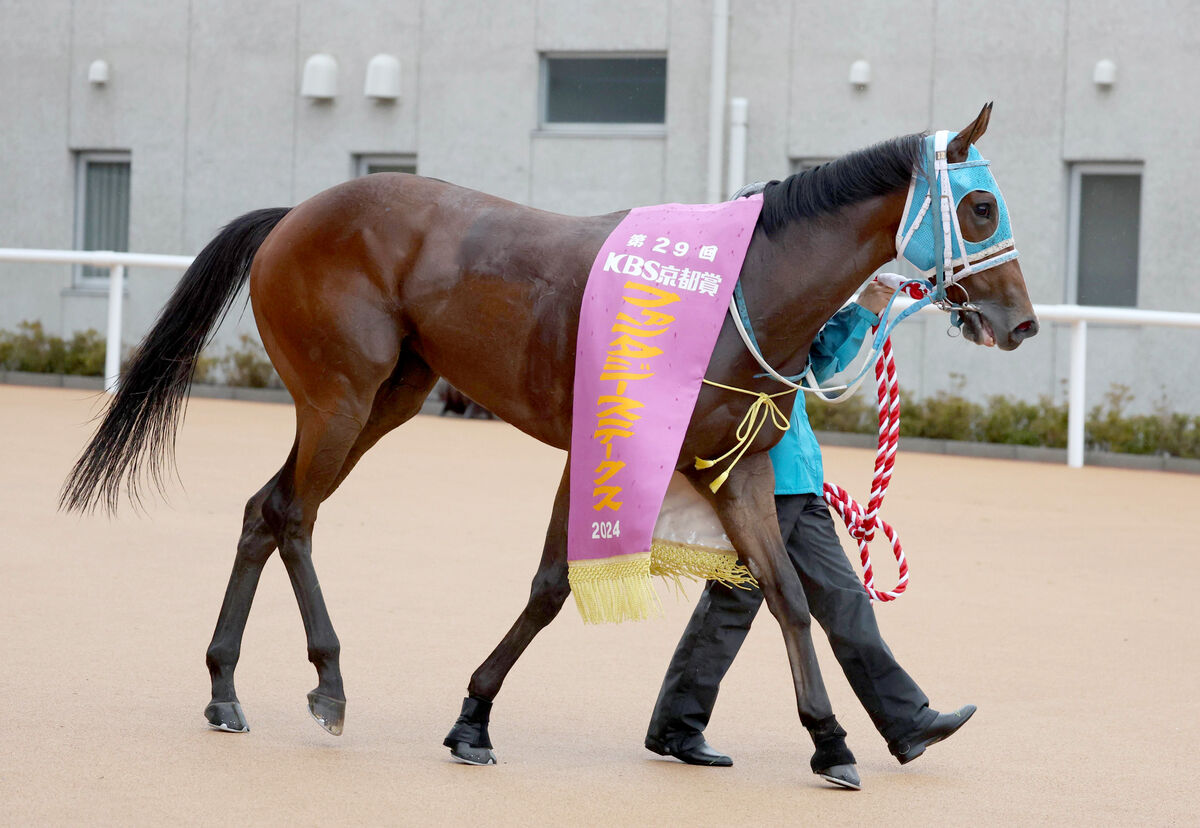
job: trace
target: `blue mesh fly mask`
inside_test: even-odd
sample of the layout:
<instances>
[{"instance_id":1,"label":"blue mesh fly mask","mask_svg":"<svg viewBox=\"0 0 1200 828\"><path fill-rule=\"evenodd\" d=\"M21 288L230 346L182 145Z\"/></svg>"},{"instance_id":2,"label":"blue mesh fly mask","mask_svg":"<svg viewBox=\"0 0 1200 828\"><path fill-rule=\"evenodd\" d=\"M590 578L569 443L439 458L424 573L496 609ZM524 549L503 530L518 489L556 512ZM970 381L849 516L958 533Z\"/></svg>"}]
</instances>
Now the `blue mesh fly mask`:
<instances>
[{"instance_id":1,"label":"blue mesh fly mask","mask_svg":"<svg viewBox=\"0 0 1200 828\"><path fill-rule=\"evenodd\" d=\"M925 138L924 157L921 171L914 171L901 223L896 236L897 257L904 258L928 276L934 276L933 302L945 310L963 309L978 310L971 304L956 305L946 298L946 287L960 281L973 272L979 272L1017 258L1006 203L985 159L972 144L966 161L948 164L947 146L954 133L943 130ZM966 241L963 237L957 213L958 204L971 192L977 190L987 191L995 197L998 211L997 227L992 235L979 242Z\"/></svg>"}]
</instances>

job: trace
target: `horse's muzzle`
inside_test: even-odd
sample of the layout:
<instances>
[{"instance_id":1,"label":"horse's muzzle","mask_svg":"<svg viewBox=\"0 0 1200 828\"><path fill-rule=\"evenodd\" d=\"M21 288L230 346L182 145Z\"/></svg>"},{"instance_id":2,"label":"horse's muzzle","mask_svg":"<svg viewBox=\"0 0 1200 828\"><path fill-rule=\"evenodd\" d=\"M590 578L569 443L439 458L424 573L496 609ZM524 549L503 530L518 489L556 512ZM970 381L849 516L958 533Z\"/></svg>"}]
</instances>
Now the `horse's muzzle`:
<instances>
[{"instance_id":1,"label":"horse's muzzle","mask_svg":"<svg viewBox=\"0 0 1200 828\"><path fill-rule=\"evenodd\" d=\"M1035 335L1039 329L1039 324L1035 316L1016 313L1011 315L985 305L978 310L961 310L962 333L967 340L979 345L987 347L995 346L1004 351L1012 351L1024 340Z\"/></svg>"},{"instance_id":2,"label":"horse's muzzle","mask_svg":"<svg viewBox=\"0 0 1200 828\"><path fill-rule=\"evenodd\" d=\"M1018 324L1012 328L1008 336L1009 342L1008 347L1000 346L1005 350L1011 350L1016 348L1023 341L1034 336L1039 332L1040 328L1039 322L1036 318L1031 316Z\"/></svg>"}]
</instances>

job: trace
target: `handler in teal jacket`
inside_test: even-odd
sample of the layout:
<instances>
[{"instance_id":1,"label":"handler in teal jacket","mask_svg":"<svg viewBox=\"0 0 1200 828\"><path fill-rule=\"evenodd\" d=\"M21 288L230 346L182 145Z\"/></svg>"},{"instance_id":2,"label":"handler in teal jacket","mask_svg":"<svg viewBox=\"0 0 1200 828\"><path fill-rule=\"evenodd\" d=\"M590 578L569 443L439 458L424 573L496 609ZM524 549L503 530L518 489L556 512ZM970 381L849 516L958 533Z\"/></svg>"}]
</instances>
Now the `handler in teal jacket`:
<instances>
[{"instance_id":1,"label":"handler in teal jacket","mask_svg":"<svg viewBox=\"0 0 1200 828\"><path fill-rule=\"evenodd\" d=\"M786 549L801 579L813 618L825 629L835 656L853 689L892 752L902 764L918 757L928 745L950 736L975 710L971 704L947 715L931 710L926 695L898 663L882 638L868 596L841 547L823 493L824 477L820 449L808 421L803 398L797 400L793 408L789 430L770 453L775 472L777 514ZM763 599L761 591L730 588L715 582L708 582L671 661L652 716L645 743L648 750L693 764L731 766L731 758L712 749L703 736L719 692L719 685L742 644ZM820 382L849 366L891 292L874 281L861 294L858 301L839 311L818 334L810 349L810 366Z\"/></svg>"},{"instance_id":2,"label":"handler in teal jacket","mask_svg":"<svg viewBox=\"0 0 1200 828\"><path fill-rule=\"evenodd\" d=\"M769 453L774 471L776 495L823 495L824 474L820 448L808 420L804 397L801 393L795 401L788 429L780 441ZM879 320L877 314L856 301L845 307L831 318L817 335L810 349L809 363L818 382L823 382L848 367L859 351L867 333ZM861 301L871 301L865 295Z\"/></svg>"}]
</instances>

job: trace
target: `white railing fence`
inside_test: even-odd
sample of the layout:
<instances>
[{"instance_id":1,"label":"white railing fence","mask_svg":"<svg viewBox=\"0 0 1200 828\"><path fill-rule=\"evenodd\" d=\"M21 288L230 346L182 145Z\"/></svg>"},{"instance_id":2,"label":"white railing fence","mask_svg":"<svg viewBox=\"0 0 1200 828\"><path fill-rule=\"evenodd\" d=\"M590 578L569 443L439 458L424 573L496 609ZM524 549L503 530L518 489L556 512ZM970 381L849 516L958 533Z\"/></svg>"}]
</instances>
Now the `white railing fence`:
<instances>
[{"instance_id":1,"label":"white railing fence","mask_svg":"<svg viewBox=\"0 0 1200 828\"><path fill-rule=\"evenodd\" d=\"M1084 448L1087 327L1089 322L1111 325L1200 328L1200 313L1193 313L1069 305L1033 305L1039 320L1070 323L1072 330L1070 345L1070 370L1068 382L1068 466L1079 468L1083 466ZM105 370L105 389L112 394L119 383L123 298L125 269L132 266L184 270L192 263L193 257L104 251L85 251L0 248L0 262L23 262L80 264L109 268L108 311ZM901 308L911 304L911 300L898 300L897 305ZM941 313L929 306L922 313Z\"/></svg>"},{"instance_id":2,"label":"white railing fence","mask_svg":"<svg viewBox=\"0 0 1200 828\"><path fill-rule=\"evenodd\" d=\"M186 270L194 257L105 251L88 251L0 248L0 261L18 262L81 264L109 269L108 306L105 361L105 390L114 393L119 382L125 269L131 266Z\"/></svg>"},{"instance_id":3,"label":"white railing fence","mask_svg":"<svg viewBox=\"0 0 1200 828\"><path fill-rule=\"evenodd\" d=\"M1068 433L1067 462L1070 467L1078 468L1083 466L1084 458L1086 408L1085 404L1087 329L1088 322L1110 325L1161 327L1176 327L1200 329L1200 313L1193 313L1092 306L1034 304L1034 310L1040 322L1063 322L1071 324L1070 355L1070 366L1068 382ZM901 309L913 304L913 300L900 298L895 304ZM920 312L926 314L943 313L930 305Z\"/></svg>"}]
</instances>

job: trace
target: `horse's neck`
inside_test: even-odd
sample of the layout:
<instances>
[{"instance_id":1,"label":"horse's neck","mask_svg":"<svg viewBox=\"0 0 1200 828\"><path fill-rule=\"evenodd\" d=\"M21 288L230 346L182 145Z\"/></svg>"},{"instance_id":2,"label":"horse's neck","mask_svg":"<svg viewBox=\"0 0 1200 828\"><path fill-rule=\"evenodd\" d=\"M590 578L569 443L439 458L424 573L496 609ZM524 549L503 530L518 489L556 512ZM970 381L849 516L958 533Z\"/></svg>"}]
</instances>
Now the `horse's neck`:
<instances>
[{"instance_id":1,"label":"horse's neck","mask_svg":"<svg viewBox=\"0 0 1200 828\"><path fill-rule=\"evenodd\" d=\"M770 308L758 335L765 356L780 370L798 371L816 334L868 277L895 256L895 236L905 199L904 192L865 201L842 209L836 214L815 219L794 221L769 243L762 269L765 277L746 287L747 301L754 305Z\"/></svg>"}]
</instances>

